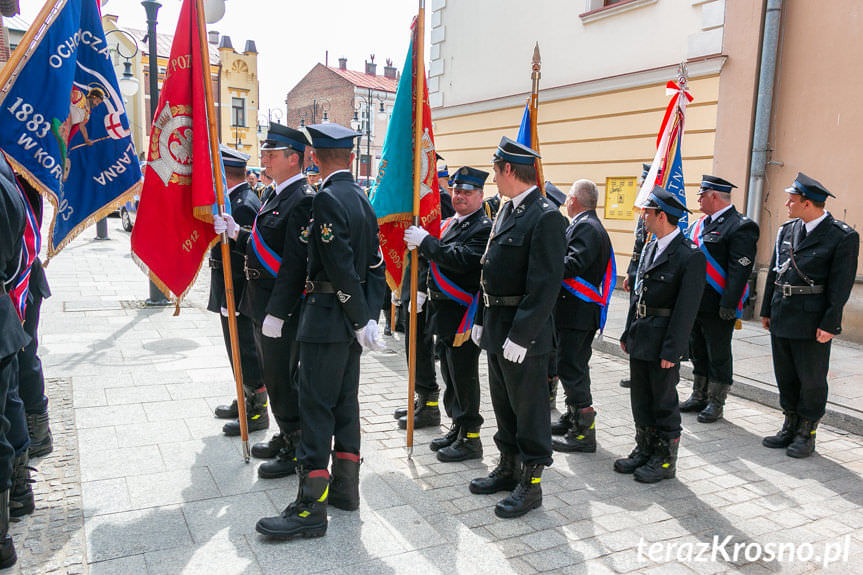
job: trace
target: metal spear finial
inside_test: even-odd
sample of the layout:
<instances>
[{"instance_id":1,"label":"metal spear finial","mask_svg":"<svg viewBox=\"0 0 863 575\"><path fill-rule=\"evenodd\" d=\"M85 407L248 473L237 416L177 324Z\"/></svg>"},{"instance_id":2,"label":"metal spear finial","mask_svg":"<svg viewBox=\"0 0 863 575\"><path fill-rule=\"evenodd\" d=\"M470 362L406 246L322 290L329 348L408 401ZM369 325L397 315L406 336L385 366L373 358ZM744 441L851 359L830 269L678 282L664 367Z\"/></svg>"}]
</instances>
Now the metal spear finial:
<instances>
[{"instance_id":1,"label":"metal spear finial","mask_svg":"<svg viewBox=\"0 0 863 575\"><path fill-rule=\"evenodd\" d=\"M686 60L684 60L679 64L678 71L678 84L681 88L685 88L687 83L688 77L688 70Z\"/></svg>"},{"instance_id":2,"label":"metal spear finial","mask_svg":"<svg viewBox=\"0 0 863 575\"><path fill-rule=\"evenodd\" d=\"M532 69L537 72L541 69L541 60L538 42L536 42L534 50L532 60Z\"/></svg>"}]
</instances>

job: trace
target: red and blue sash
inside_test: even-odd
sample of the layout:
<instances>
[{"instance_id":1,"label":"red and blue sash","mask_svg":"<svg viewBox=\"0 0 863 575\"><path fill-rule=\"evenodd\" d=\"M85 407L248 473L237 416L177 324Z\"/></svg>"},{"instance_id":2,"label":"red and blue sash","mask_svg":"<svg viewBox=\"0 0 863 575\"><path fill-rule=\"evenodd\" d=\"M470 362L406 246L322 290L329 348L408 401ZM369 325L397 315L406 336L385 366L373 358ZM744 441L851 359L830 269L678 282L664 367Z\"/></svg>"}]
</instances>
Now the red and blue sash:
<instances>
[{"instance_id":1,"label":"red and blue sash","mask_svg":"<svg viewBox=\"0 0 863 575\"><path fill-rule=\"evenodd\" d=\"M470 338L472 328L474 324L476 312L478 307L479 292L473 295L461 288L444 275L436 263L430 262L430 269L433 280L440 291L453 301L467 308L454 337L453 347L459 347ZM448 218L441 227L440 236L442 237L454 219Z\"/></svg>"},{"instance_id":2,"label":"red and blue sash","mask_svg":"<svg viewBox=\"0 0 863 575\"><path fill-rule=\"evenodd\" d=\"M281 263L281 257L271 248L266 244L257 228L257 216L252 229L250 241L254 254L267 272L275 278L278 274Z\"/></svg>"},{"instance_id":3,"label":"red and blue sash","mask_svg":"<svg viewBox=\"0 0 863 575\"><path fill-rule=\"evenodd\" d=\"M20 320L24 321L29 290L29 282L31 274L31 267L41 248L41 238L38 223L31 205L25 193L19 188L17 188L24 202L25 208L26 222L23 237L19 273L14 279L11 287L8 291Z\"/></svg>"},{"instance_id":4,"label":"red and blue sash","mask_svg":"<svg viewBox=\"0 0 863 575\"><path fill-rule=\"evenodd\" d=\"M724 294L727 276L725 271L707 249L703 242L704 224L707 216L705 215L692 225L689 235L689 239L705 254L707 265L706 281L717 292L721 295ZM749 296L749 285L747 284L741 297L736 307L735 314L738 319L742 317L743 307Z\"/></svg>"},{"instance_id":5,"label":"red and blue sash","mask_svg":"<svg viewBox=\"0 0 863 575\"><path fill-rule=\"evenodd\" d=\"M575 296L583 301L590 303L594 303L600 306L600 333L603 332L607 317L607 313L611 295L613 291L617 281L615 260L613 250L612 251L602 281L601 289L580 277L562 280L562 286Z\"/></svg>"}]
</instances>

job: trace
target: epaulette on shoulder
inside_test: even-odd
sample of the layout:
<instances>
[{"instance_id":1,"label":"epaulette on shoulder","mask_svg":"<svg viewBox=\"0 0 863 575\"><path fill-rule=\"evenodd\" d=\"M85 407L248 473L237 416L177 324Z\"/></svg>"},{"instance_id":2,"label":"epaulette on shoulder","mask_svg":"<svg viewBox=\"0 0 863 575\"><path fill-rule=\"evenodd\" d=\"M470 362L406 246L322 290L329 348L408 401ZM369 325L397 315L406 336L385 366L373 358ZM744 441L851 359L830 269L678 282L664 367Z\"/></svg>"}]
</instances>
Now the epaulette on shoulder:
<instances>
[{"instance_id":1,"label":"epaulette on shoulder","mask_svg":"<svg viewBox=\"0 0 863 575\"><path fill-rule=\"evenodd\" d=\"M836 219L834 219L832 223L846 234L849 234L855 231L852 227L848 225L844 222Z\"/></svg>"}]
</instances>

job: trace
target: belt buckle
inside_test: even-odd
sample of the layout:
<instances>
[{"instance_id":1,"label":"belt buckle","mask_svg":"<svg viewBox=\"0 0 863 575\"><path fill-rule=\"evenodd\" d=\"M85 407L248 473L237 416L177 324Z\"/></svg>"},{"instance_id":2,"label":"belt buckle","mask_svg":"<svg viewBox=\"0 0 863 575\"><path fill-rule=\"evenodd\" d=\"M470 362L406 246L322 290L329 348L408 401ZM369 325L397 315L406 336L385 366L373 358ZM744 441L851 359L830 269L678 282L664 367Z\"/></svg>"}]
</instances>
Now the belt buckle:
<instances>
[{"instance_id":1,"label":"belt buckle","mask_svg":"<svg viewBox=\"0 0 863 575\"><path fill-rule=\"evenodd\" d=\"M314 292L314 283L313 281L307 280L305 283L305 289L306 293L310 293Z\"/></svg>"},{"instance_id":2,"label":"belt buckle","mask_svg":"<svg viewBox=\"0 0 863 575\"><path fill-rule=\"evenodd\" d=\"M647 307L646 304L640 303L638 303L636 307L636 314L639 319L643 318L647 316L647 312L646 311Z\"/></svg>"},{"instance_id":3,"label":"belt buckle","mask_svg":"<svg viewBox=\"0 0 863 575\"><path fill-rule=\"evenodd\" d=\"M488 295L484 293L483 294L483 300L484 304L486 307L490 307L490 299Z\"/></svg>"},{"instance_id":4,"label":"belt buckle","mask_svg":"<svg viewBox=\"0 0 863 575\"><path fill-rule=\"evenodd\" d=\"M789 284L784 284L780 287L782 288L781 292L783 297L789 297L793 294L792 290L792 286Z\"/></svg>"}]
</instances>

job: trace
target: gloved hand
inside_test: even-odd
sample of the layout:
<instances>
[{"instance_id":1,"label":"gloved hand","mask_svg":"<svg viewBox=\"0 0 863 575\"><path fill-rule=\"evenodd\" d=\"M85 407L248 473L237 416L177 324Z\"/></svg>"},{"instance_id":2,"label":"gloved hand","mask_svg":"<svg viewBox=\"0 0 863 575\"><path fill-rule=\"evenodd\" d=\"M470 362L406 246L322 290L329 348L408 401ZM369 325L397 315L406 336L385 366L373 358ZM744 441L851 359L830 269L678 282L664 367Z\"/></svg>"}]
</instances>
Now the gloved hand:
<instances>
[{"instance_id":1,"label":"gloved hand","mask_svg":"<svg viewBox=\"0 0 863 575\"><path fill-rule=\"evenodd\" d=\"M417 313L421 313L423 309L424 304L427 299L427 294L423 292L417 292ZM409 303L408 311L411 312L410 301Z\"/></svg>"},{"instance_id":2,"label":"gloved hand","mask_svg":"<svg viewBox=\"0 0 863 575\"><path fill-rule=\"evenodd\" d=\"M386 345L379 336L377 322L374 320L369 320L365 327L354 331L358 341L364 349L375 351L380 351L386 349Z\"/></svg>"},{"instance_id":3,"label":"gloved hand","mask_svg":"<svg viewBox=\"0 0 863 575\"><path fill-rule=\"evenodd\" d=\"M282 328L285 321L272 315L267 314L264 319L262 326L262 334L267 337L272 338L280 338L282 335Z\"/></svg>"},{"instance_id":4,"label":"gloved hand","mask_svg":"<svg viewBox=\"0 0 863 575\"><path fill-rule=\"evenodd\" d=\"M479 325L474 325L471 329L471 339L475 345L479 347L482 334L483 330L483 326Z\"/></svg>"},{"instance_id":5,"label":"gloved hand","mask_svg":"<svg viewBox=\"0 0 863 575\"><path fill-rule=\"evenodd\" d=\"M399 294L395 292L391 292L391 303L397 307L401 305L401 303L400 294Z\"/></svg>"},{"instance_id":6,"label":"gloved hand","mask_svg":"<svg viewBox=\"0 0 863 575\"><path fill-rule=\"evenodd\" d=\"M519 364L523 362L526 355L527 348L521 346L513 342L508 337L504 342L502 350L504 358L511 362Z\"/></svg>"},{"instance_id":7,"label":"gloved hand","mask_svg":"<svg viewBox=\"0 0 863 575\"><path fill-rule=\"evenodd\" d=\"M220 310L221 314L223 317L227 317L229 316L229 312L227 308L225 307L221 307Z\"/></svg>"},{"instance_id":8,"label":"gloved hand","mask_svg":"<svg viewBox=\"0 0 863 575\"><path fill-rule=\"evenodd\" d=\"M230 239L236 240L238 236L239 228L235 221L230 214L226 213L222 215L215 214L213 217L214 230L217 234L226 233Z\"/></svg>"},{"instance_id":9,"label":"gloved hand","mask_svg":"<svg viewBox=\"0 0 863 575\"><path fill-rule=\"evenodd\" d=\"M416 249L429 234L430 233L422 228L415 226L411 226L404 231L404 240L406 243L409 250Z\"/></svg>"},{"instance_id":10,"label":"gloved hand","mask_svg":"<svg viewBox=\"0 0 863 575\"><path fill-rule=\"evenodd\" d=\"M719 310L719 317L723 320L732 320L736 318L736 310L732 308L720 307Z\"/></svg>"}]
</instances>

